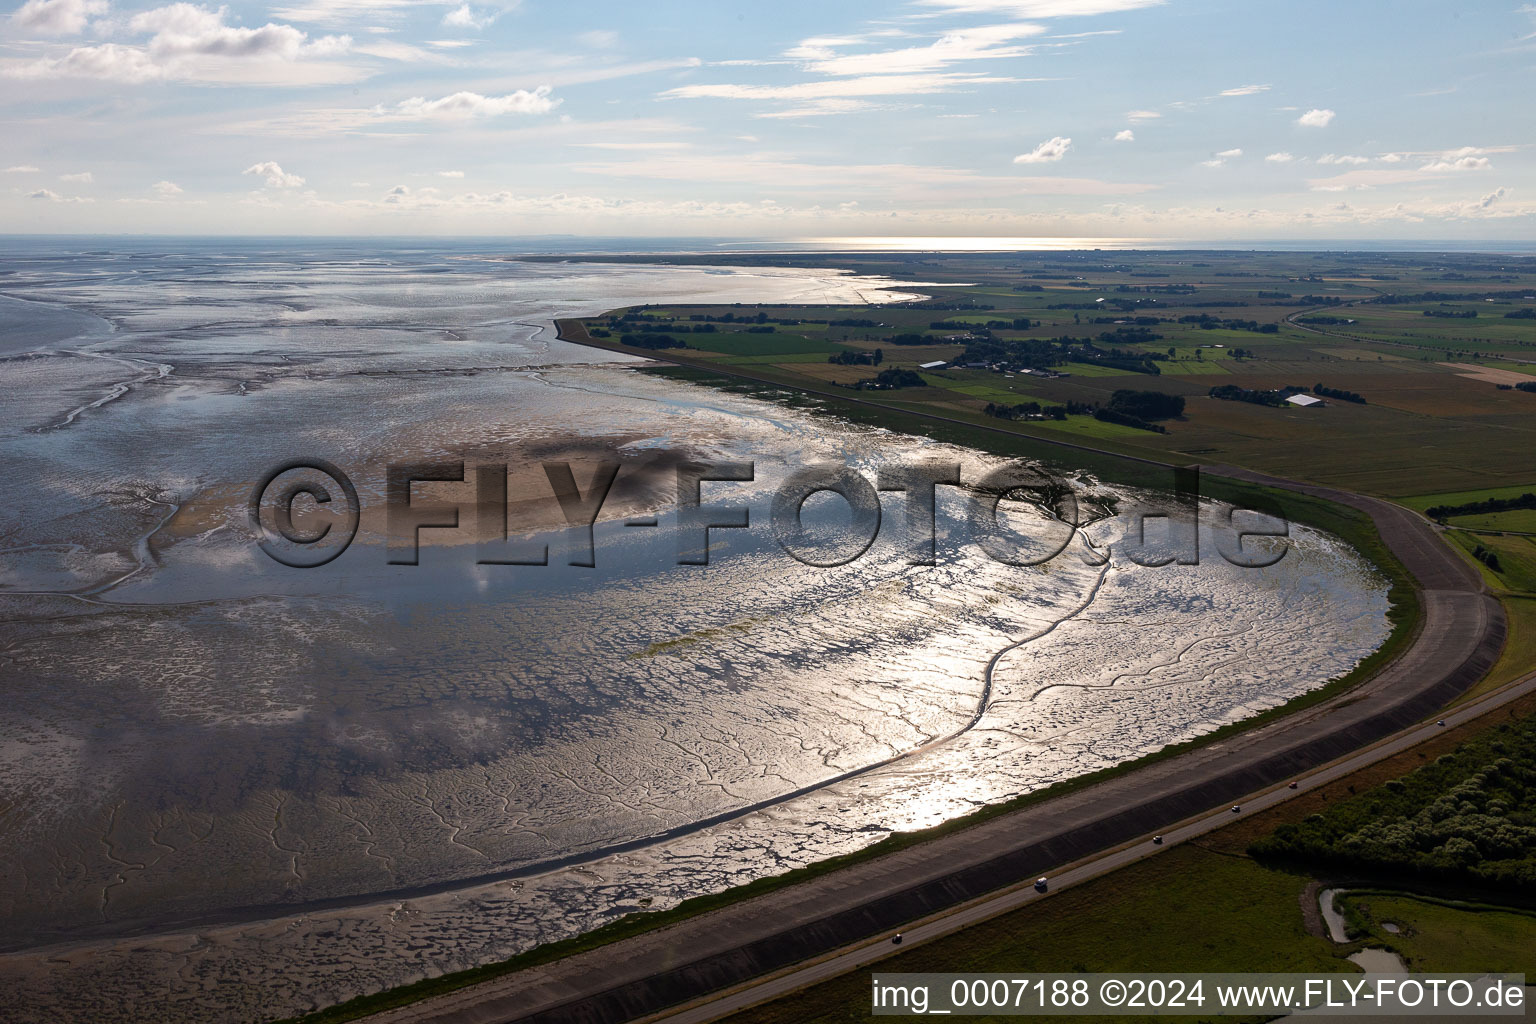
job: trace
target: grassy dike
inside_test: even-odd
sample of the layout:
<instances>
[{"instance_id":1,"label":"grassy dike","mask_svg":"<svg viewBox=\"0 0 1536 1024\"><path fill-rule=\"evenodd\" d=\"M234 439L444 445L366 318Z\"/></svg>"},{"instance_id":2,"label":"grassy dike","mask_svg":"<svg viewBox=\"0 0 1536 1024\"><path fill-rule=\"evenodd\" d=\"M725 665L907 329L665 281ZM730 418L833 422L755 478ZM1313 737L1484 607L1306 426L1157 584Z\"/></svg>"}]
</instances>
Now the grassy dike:
<instances>
[{"instance_id":1,"label":"grassy dike","mask_svg":"<svg viewBox=\"0 0 1536 1024\"><path fill-rule=\"evenodd\" d=\"M986 807L928 829L892 835L862 850L716 893L692 898L664 911L632 913L593 931L540 946L506 960L432 978L356 999L278 1024L340 1024L599 947L933 839L1034 804L1064 796L1113 777L1254 728L1332 698L1368 678L1404 650L1417 632L1421 616L1417 589L1411 577L1385 546L1369 517L1355 509L1294 492L1202 475L1201 495L1270 513L1337 535L1373 563L1389 583L1391 632L1383 645L1345 675L1273 709L1133 760ZM808 395L791 383L691 366L656 366L644 371L655 375L824 412L855 422L971 447L1002 456L1036 459L1074 471L1088 471L1104 481L1165 491L1172 488L1172 465L1051 440L959 418L949 419L819 392ZM616 351L627 351L616 346L588 341L578 322L561 321L562 336Z\"/></svg>"}]
</instances>

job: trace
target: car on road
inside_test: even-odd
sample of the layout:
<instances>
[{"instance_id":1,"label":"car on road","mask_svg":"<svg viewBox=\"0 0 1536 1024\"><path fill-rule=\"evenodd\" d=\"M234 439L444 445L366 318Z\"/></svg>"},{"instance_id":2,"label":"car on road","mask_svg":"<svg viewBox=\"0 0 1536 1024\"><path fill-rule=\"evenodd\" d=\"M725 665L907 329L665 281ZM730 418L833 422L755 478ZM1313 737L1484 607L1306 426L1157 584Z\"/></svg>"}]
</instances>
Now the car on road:
<instances>
[{"instance_id":1,"label":"car on road","mask_svg":"<svg viewBox=\"0 0 1536 1024\"><path fill-rule=\"evenodd\" d=\"M1034 887L1037 892L1044 893L1048 891L1048 879L1043 876L1038 878L1034 884Z\"/></svg>"}]
</instances>

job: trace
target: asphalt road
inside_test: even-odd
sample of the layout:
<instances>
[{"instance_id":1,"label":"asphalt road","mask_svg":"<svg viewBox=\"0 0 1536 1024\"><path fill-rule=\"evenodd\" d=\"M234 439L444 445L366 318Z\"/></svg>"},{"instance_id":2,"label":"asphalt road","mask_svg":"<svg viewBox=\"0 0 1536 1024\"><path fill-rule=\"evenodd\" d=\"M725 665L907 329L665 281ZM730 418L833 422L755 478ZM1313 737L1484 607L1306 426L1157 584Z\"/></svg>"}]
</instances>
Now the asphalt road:
<instances>
[{"instance_id":1,"label":"asphalt road","mask_svg":"<svg viewBox=\"0 0 1536 1024\"><path fill-rule=\"evenodd\" d=\"M1296 791L1283 784L1242 800L1237 814L1224 807L1161 832L1163 844L1153 844L1151 834L1134 843L1076 864L1049 878L1048 893L1040 894L1029 882L902 930L902 945L893 946L886 935L807 965L717 994L683 1008L646 1018L648 1024L705 1024L825 981L1019 908L1151 856L1317 788L1346 777L1363 768L1414 747L1448 729L1473 720L1509 702L1536 691L1535 672L1506 687L1445 714L1444 718L1403 732L1368 749L1299 778Z\"/></svg>"},{"instance_id":2,"label":"asphalt road","mask_svg":"<svg viewBox=\"0 0 1536 1024\"><path fill-rule=\"evenodd\" d=\"M687 1020L705 1020L855 967L891 950L884 937L900 929L916 943L1038 898L1028 882L1070 864L1055 876L1058 889L1151 853L1144 838L1161 831L1174 842L1232 819L1230 804L1254 811L1292 795L1285 783L1299 776L1321 785L1351 759L1389 756L1381 743L1411 746L1440 727L1419 724L1479 680L1496 659L1506 630L1502 609L1485 591L1480 576L1438 538L1425 519L1390 503L1323 487L1284 481L1232 467L1205 467L1208 472L1285 487L1348 504L1372 516L1384 540L1419 582L1424 615L1419 631L1400 657L1350 691L1265 725L942 837L607 946L371 1017L392 1024L553 1024L628 1021L707 999ZM1451 722L1516 694L1507 690L1456 712ZM788 971L782 980L754 981Z\"/></svg>"}]
</instances>

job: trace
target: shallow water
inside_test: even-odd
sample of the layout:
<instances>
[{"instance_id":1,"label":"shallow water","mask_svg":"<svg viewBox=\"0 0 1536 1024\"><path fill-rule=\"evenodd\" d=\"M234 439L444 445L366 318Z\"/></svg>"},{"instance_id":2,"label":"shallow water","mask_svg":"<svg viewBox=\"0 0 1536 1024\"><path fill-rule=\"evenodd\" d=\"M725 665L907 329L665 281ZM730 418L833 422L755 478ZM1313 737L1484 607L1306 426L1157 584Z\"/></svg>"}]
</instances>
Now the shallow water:
<instances>
[{"instance_id":1,"label":"shallow water","mask_svg":"<svg viewBox=\"0 0 1536 1024\"><path fill-rule=\"evenodd\" d=\"M1347 670L1387 635L1385 586L1354 553L1328 537L1293 527L1292 550L1271 569L1240 570L1219 561L1144 569L1116 551L1102 567L1085 556L1085 539L1112 545L1125 522L1104 517L1046 565L1022 569L991 561L971 542L962 494L941 489L936 566L907 565L898 542L902 498L890 494L880 537L862 559L826 570L789 559L765 528L773 490L796 467L829 460L864 472L925 458L957 462L971 481L996 462L983 454L634 373L635 360L553 340L548 318L640 302L867 301L891 297L890 283L823 272L510 263L476 258L485 249L160 243L80 253L57 246L9 255L0 269L0 391L6 406L0 472L16 482L0 515L0 660L9 712L0 725L0 851L15 869L0 876L0 1006L25 1014L88 1013L95 1019L259 1020L506 955L647 905L654 908L846 851L1150 751L1278 704ZM425 532L418 565L389 565L382 502L387 463L445 459L511 467L514 530L549 548L549 566L480 565L474 530ZM357 542L321 569L291 569L260 554L245 516L252 487L272 466L292 457L324 458L354 479L363 509ZM750 507L752 529L711 531L709 566L680 565L673 502L676 461L752 460L754 481L704 484L704 500ZM594 528L593 568L566 565L584 537L564 530L538 462L569 459L581 484L599 458L622 462L611 509ZM474 502L472 483L417 486L420 500ZM840 512L815 498L809 517L830 530ZM657 528L623 525L649 513Z\"/></svg>"}]
</instances>

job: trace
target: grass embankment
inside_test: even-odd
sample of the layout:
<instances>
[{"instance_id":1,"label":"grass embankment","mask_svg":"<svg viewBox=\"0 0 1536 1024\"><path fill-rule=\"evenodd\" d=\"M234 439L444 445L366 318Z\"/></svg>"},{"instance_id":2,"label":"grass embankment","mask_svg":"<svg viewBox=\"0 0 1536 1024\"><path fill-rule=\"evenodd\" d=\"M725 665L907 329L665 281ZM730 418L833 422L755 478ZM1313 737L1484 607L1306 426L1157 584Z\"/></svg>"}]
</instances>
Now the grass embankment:
<instances>
[{"instance_id":1,"label":"grass embankment","mask_svg":"<svg viewBox=\"0 0 1536 1024\"><path fill-rule=\"evenodd\" d=\"M879 971L1262 971L1355 972L1347 956L1366 946L1388 946L1403 954L1415 969L1446 971L1508 970L1535 974L1536 945L1524 945L1524 911L1432 901L1399 893L1383 894L1386 898L1438 908L1432 913L1409 912L1413 908L1392 904L1390 912L1379 909L1379 897L1363 892L1373 907L1371 922L1391 921L1410 928L1396 937L1378 927L1367 927L1361 939L1340 945L1308 932L1303 914L1314 872L1294 865L1259 863L1247 849L1281 825L1298 823L1447 755L1501 721L1517 721L1536 711L1536 698L1527 698L1404 752L1196 840L1028 906L880 962ZM858 971L729 1018L731 1024L834 1024L868 1017L868 971Z\"/></svg>"},{"instance_id":2,"label":"grass embankment","mask_svg":"<svg viewBox=\"0 0 1536 1024\"><path fill-rule=\"evenodd\" d=\"M1381 540L1369 518L1355 510L1304 495L1218 478L1202 477L1202 494L1270 512L1338 535L1376 565L1390 583L1392 632L1385 643L1350 673L1274 709L1132 761L1048 787L918 832L895 834L863 850L721 892L691 899L667 910L629 915L587 934L545 945L504 961L449 974L357 999L301 1018L303 1024L340 1024L598 947L942 836L1021 808L1070 793L1140 767L1253 728L1335 696L1362 681L1400 653L1409 643L1419 620L1419 602L1412 581ZM1166 490L1172 485L1171 467L1131 460L1109 453L1074 448L980 423L950 422L921 413L785 391L771 383L727 377L696 367L655 367L647 372L692 383L702 383L799 407L824 409L856 422L919 434L1004 455L1043 459L1090 471L1104 480Z\"/></svg>"},{"instance_id":3,"label":"grass embankment","mask_svg":"<svg viewBox=\"0 0 1536 1024\"><path fill-rule=\"evenodd\" d=\"M879 973L912 972L1241 972L1259 970L1317 973L1354 971L1354 965L1339 957L1332 942L1306 933L1298 897L1304 883L1295 876L1216 849L1186 844L1031 905L880 961ZM869 970L852 973L727 1019L736 1024L850 1024L870 1019ZM1178 1020L1168 1017L1115 1016L1115 1021ZM1105 1020L1101 1017L1050 1017L1054 1020Z\"/></svg>"}]
</instances>

